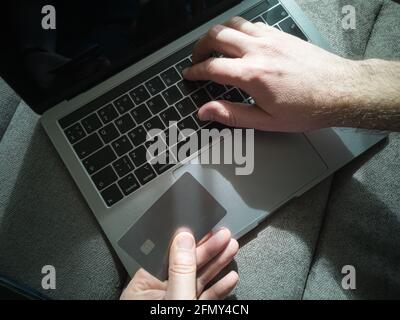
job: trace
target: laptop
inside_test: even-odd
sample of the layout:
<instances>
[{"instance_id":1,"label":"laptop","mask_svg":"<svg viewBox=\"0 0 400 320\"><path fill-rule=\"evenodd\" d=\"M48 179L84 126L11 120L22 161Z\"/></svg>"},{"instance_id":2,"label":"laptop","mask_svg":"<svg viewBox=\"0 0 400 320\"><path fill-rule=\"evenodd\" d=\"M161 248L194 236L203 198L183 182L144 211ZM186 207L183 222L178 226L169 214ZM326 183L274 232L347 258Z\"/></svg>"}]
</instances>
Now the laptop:
<instances>
[{"instance_id":1,"label":"laptop","mask_svg":"<svg viewBox=\"0 0 400 320\"><path fill-rule=\"evenodd\" d=\"M208 101L220 98L243 102L250 102L252 98L239 89L207 82L188 82L182 78L181 71L191 64L191 54L194 43L214 25L223 23L233 16L240 16L251 21L265 23L329 50L333 51L293 0L170 0L98 0L81 2L77 5L62 1L51 1L55 10L54 28L43 29L42 20L52 10L42 12L43 1L28 2L17 7L9 0L6 5L7 15L1 23L9 23L8 28L1 28L9 46L0 53L1 59L8 62L1 66L1 75L41 118L42 125L79 188L108 239L128 272L132 275L142 263L131 253L124 240L142 221L143 216L179 181L189 175L203 188L179 188L179 193L170 198L169 208L189 198L198 203L197 190L205 190L208 194L224 212L209 228L228 227L236 238L243 236L285 203L301 195L385 137L386 135L351 129L332 128L301 134L254 132L254 167L251 175L236 175L236 164L204 164L200 161L202 153L224 142L223 136L201 146L181 162L162 166L150 163L145 155L147 146L146 132L155 128L167 130L172 117L180 129L191 128L197 132L208 127L218 128L218 124L201 122L196 116L198 108ZM160 211L144 229L158 225L159 234L163 232L162 226L171 225L170 216ZM157 240L132 244L149 254Z\"/></svg>"}]
</instances>

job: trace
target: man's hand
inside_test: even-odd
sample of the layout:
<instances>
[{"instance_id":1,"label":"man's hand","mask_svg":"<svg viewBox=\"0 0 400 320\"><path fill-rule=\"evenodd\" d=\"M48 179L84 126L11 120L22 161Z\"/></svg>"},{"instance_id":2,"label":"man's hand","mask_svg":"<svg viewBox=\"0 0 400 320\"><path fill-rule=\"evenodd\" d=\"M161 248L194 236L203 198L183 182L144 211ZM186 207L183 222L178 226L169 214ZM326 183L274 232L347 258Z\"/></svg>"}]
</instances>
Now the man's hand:
<instances>
[{"instance_id":1,"label":"man's hand","mask_svg":"<svg viewBox=\"0 0 400 320\"><path fill-rule=\"evenodd\" d=\"M391 123L399 123L390 120L390 116L400 117L399 106L400 64L395 62L384 62L377 60L370 60L362 62L348 60L330 53L314 45L261 23L252 23L236 16L226 24L214 26L195 46L193 53L194 66L184 70L184 77L189 80L211 80L218 83L239 87L254 98L255 104L249 105L224 101L213 101L203 106L199 111L199 119L216 121L232 126L252 128L268 131L302 132L325 127L338 126L356 126L370 128L391 127ZM213 52L223 53L223 58L209 58ZM397 108L393 108L397 100Z\"/></svg>"},{"instance_id":2,"label":"man's hand","mask_svg":"<svg viewBox=\"0 0 400 320\"><path fill-rule=\"evenodd\" d=\"M238 281L238 274L232 271L217 282L205 290L206 286L220 273L222 269L232 261L238 250L238 245L237 241L231 238L231 233L226 229L221 229L215 234L208 235L196 245L193 235L187 232L181 232L174 239L170 248L169 275L168 281L162 282L147 272L143 269L139 269L121 296L121 299L128 300L137 300L141 299L150 300L160 300L165 299L169 300L218 299L223 299L233 290Z\"/></svg>"}]
</instances>

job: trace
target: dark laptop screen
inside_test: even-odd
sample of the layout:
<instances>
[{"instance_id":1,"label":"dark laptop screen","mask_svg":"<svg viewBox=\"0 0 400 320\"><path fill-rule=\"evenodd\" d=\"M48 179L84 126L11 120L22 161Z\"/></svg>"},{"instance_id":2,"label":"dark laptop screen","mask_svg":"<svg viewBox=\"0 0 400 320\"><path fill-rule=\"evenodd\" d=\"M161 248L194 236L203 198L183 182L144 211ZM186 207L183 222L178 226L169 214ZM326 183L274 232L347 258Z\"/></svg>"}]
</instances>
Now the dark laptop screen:
<instances>
[{"instance_id":1,"label":"dark laptop screen","mask_svg":"<svg viewBox=\"0 0 400 320\"><path fill-rule=\"evenodd\" d=\"M72 97L87 89L158 49L197 26L241 1L238 0L83 0L5 0L0 15L0 34L2 45L0 52L0 74L36 112L41 113L62 100Z\"/></svg>"}]
</instances>

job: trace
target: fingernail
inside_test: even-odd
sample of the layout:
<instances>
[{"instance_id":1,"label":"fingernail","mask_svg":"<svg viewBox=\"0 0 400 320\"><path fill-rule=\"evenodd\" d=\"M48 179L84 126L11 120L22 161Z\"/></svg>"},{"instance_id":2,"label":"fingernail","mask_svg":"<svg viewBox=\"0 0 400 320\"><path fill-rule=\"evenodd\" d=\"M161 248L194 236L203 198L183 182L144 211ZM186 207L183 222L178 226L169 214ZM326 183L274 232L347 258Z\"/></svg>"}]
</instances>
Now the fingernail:
<instances>
[{"instance_id":1,"label":"fingernail","mask_svg":"<svg viewBox=\"0 0 400 320\"><path fill-rule=\"evenodd\" d=\"M176 244L179 249L192 249L195 243L194 244L194 239L192 235L186 232L184 232L177 235Z\"/></svg>"},{"instance_id":2,"label":"fingernail","mask_svg":"<svg viewBox=\"0 0 400 320\"><path fill-rule=\"evenodd\" d=\"M198 118L202 121L213 121L212 117L207 114L207 112L204 112L200 114L200 111L198 114Z\"/></svg>"},{"instance_id":3,"label":"fingernail","mask_svg":"<svg viewBox=\"0 0 400 320\"><path fill-rule=\"evenodd\" d=\"M182 75L185 77L187 73L187 70L189 69L186 68L182 70Z\"/></svg>"},{"instance_id":4,"label":"fingernail","mask_svg":"<svg viewBox=\"0 0 400 320\"><path fill-rule=\"evenodd\" d=\"M225 237L227 231L228 230L224 228L219 230L218 230L216 234L215 235L216 239L219 240L223 240Z\"/></svg>"}]
</instances>

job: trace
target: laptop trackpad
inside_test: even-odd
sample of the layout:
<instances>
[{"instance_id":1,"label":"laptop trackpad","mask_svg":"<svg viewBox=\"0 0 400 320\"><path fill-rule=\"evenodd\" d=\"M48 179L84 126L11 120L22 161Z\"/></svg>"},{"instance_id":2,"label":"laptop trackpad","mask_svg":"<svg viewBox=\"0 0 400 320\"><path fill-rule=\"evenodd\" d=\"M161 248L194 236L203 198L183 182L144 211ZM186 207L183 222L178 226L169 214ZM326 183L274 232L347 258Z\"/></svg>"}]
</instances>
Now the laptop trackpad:
<instances>
[{"instance_id":1,"label":"laptop trackpad","mask_svg":"<svg viewBox=\"0 0 400 320\"><path fill-rule=\"evenodd\" d=\"M169 247L171 239L175 233L179 228L189 228L193 233L197 242L208 233L226 214L226 210L187 172L165 193L161 196L125 234L118 242L119 246L123 249L141 265L146 270L163 281L167 278L168 256Z\"/></svg>"}]
</instances>

